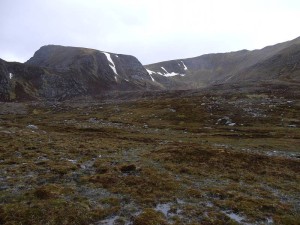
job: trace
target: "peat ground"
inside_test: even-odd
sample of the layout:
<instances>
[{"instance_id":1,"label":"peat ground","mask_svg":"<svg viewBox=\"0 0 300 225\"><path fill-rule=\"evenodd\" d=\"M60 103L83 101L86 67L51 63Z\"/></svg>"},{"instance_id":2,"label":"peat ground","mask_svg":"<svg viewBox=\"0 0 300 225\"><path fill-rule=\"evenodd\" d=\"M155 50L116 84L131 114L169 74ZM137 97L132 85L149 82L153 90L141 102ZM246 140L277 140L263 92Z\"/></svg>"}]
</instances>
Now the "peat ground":
<instances>
[{"instance_id":1,"label":"peat ground","mask_svg":"<svg viewBox=\"0 0 300 225\"><path fill-rule=\"evenodd\" d=\"M267 88L253 89L215 89L199 91L178 91L147 93L141 93L138 97L131 93L96 99L87 98L60 102L36 102L0 103L0 224L133 224L137 225L156 224L299 224L300 218L300 96L296 88L275 85Z\"/></svg>"}]
</instances>

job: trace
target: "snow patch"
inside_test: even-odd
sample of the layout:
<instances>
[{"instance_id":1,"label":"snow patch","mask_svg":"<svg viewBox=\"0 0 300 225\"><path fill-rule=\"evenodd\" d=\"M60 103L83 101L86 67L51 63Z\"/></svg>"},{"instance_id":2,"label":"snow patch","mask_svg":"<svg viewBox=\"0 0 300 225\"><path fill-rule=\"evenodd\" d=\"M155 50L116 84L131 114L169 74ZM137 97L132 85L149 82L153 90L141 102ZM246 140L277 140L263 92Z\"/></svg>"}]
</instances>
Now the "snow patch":
<instances>
[{"instance_id":1,"label":"snow patch","mask_svg":"<svg viewBox=\"0 0 300 225\"><path fill-rule=\"evenodd\" d=\"M110 54L106 52L103 52L107 58L107 60L108 60L110 64L109 65L115 74L118 75L118 73L117 73L115 65L112 59L111 58Z\"/></svg>"},{"instance_id":2,"label":"snow patch","mask_svg":"<svg viewBox=\"0 0 300 225\"><path fill-rule=\"evenodd\" d=\"M150 75L152 74L155 74L156 72L146 69L148 73L151 78L152 81L155 82L154 78Z\"/></svg>"},{"instance_id":3,"label":"snow patch","mask_svg":"<svg viewBox=\"0 0 300 225\"><path fill-rule=\"evenodd\" d=\"M114 76L116 83L118 81L117 78L117 76Z\"/></svg>"},{"instance_id":4,"label":"snow patch","mask_svg":"<svg viewBox=\"0 0 300 225\"><path fill-rule=\"evenodd\" d=\"M232 75L228 77L224 82L226 82L231 79L234 75Z\"/></svg>"},{"instance_id":5,"label":"snow patch","mask_svg":"<svg viewBox=\"0 0 300 225\"><path fill-rule=\"evenodd\" d=\"M156 72L146 69L149 74L150 75L154 73L156 73Z\"/></svg>"},{"instance_id":6,"label":"snow patch","mask_svg":"<svg viewBox=\"0 0 300 225\"><path fill-rule=\"evenodd\" d=\"M181 61L184 67L184 70L188 70L188 69L184 63L185 62Z\"/></svg>"},{"instance_id":7,"label":"snow patch","mask_svg":"<svg viewBox=\"0 0 300 225\"><path fill-rule=\"evenodd\" d=\"M11 73L9 73L9 79L12 79L13 78L13 74Z\"/></svg>"},{"instance_id":8,"label":"snow patch","mask_svg":"<svg viewBox=\"0 0 300 225\"><path fill-rule=\"evenodd\" d=\"M116 75L118 75L118 74L115 67L111 65L109 65Z\"/></svg>"},{"instance_id":9,"label":"snow patch","mask_svg":"<svg viewBox=\"0 0 300 225\"><path fill-rule=\"evenodd\" d=\"M179 76L184 76L184 74L174 73L176 72L172 72L170 73L164 74L163 76L169 77L174 76L181 75Z\"/></svg>"},{"instance_id":10,"label":"snow patch","mask_svg":"<svg viewBox=\"0 0 300 225\"><path fill-rule=\"evenodd\" d=\"M160 67L166 72L165 74L157 73L166 77L177 76L177 75L184 76L185 76L185 74L181 74L173 72L169 73L164 67Z\"/></svg>"},{"instance_id":11,"label":"snow patch","mask_svg":"<svg viewBox=\"0 0 300 225\"><path fill-rule=\"evenodd\" d=\"M164 67L161 67L167 74L168 72Z\"/></svg>"},{"instance_id":12,"label":"snow patch","mask_svg":"<svg viewBox=\"0 0 300 225\"><path fill-rule=\"evenodd\" d=\"M155 82L154 78L150 75L152 74L149 74L149 75L151 78L153 82Z\"/></svg>"}]
</instances>

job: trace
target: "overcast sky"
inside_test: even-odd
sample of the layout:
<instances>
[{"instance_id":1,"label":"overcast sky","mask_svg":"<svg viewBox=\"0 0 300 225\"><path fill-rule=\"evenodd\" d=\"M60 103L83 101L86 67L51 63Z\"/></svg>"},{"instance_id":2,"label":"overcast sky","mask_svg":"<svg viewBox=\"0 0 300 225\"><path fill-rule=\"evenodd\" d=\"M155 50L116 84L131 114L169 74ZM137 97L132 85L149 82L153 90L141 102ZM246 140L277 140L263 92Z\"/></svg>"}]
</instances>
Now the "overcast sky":
<instances>
[{"instance_id":1,"label":"overcast sky","mask_svg":"<svg viewBox=\"0 0 300 225\"><path fill-rule=\"evenodd\" d=\"M16 61L23 62L27 60L43 45L52 44L92 48L110 52L128 54L136 56L143 64L147 64L172 59L192 57L208 53L225 52L246 49L250 50L293 39L300 36L299 22L300 18L300 0L181 0L0 0L0 58L9 61Z\"/></svg>"}]
</instances>

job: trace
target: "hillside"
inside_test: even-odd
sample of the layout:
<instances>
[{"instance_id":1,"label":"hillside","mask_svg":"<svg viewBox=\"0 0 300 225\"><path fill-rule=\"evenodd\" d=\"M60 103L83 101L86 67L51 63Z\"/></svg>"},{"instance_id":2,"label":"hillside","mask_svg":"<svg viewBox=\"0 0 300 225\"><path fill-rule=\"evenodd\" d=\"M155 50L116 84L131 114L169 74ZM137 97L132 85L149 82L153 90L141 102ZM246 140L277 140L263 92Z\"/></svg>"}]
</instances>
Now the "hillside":
<instances>
[{"instance_id":1,"label":"hillside","mask_svg":"<svg viewBox=\"0 0 300 225\"><path fill-rule=\"evenodd\" d=\"M300 37L296 38L296 39L286 42L266 47L262 49L253 51L243 50L235 52L211 54L208 54L192 58L173 60L147 65L145 67L155 80L163 85L167 88L176 89L180 88L187 89L205 87L212 84L235 82L255 81L259 82L264 80L275 79L281 79L282 76L265 75L268 71L277 70L283 70L286 66L281 63L286 62L291 63L300 61L299 53ZM297 76L299 68L296 66L293 71L294 75L290 77L292 82ZM272 63L268 62L274 60L274 59L280 55L280 64ZM293 54L293 58L289 57ZM261 72L265 70L265 74Z\"/></svg>"},{"instance_id":2,"label":"hillside","mask_svg":"<svg viewBox=\"0 0 300 225\"><path fill-rule=\"evenodd\" d=\"M241 78L245 81L252 81L267 80L271 80L292 81L298 83L300 82L300 64L299 66L300 58L300 44L294 44L282 50L276 54L269 58L245 69L240 71L232 76L227 78L224 82L226 83L239 82Z\"/></svg>"}]
</instances>

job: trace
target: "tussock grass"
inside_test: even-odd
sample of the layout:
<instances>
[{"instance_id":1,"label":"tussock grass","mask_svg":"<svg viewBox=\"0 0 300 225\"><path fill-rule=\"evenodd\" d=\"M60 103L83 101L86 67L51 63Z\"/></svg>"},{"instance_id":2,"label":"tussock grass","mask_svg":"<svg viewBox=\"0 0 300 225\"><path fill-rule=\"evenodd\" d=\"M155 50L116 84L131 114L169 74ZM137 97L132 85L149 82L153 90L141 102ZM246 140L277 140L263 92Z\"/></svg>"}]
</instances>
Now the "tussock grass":
<instances>
[{"instance_id":1,"label":"tussock grass","mask_svg":"<svg viewBox=\"0 0 300 225\"><path fill-rule=\"evenodd\" d=\"M229 217L227 212L233 213L244 218L245 222L263 224L272 219L275 224L296 224L299 220L300 182L299 143L299 98L294 96L291 102L275 92L255 95L215 94L194 94L180 98L174 95L131 101L102 103L94 102L65 102L50 107L40 103L31 103L23 106L20 114L3 113L0 117L0 176L1 181L0 198L0 224L94 224L105 219L120 218L116 221L129 221L135 224L239 224L235 220ZM164 204L166 212L162 212L156 207L160 204ZM230 126L226 123L227 117L235 125ZM27 128L29 124L36 125L38 129Z\"/></svg>"}]
</instances>

